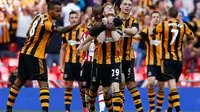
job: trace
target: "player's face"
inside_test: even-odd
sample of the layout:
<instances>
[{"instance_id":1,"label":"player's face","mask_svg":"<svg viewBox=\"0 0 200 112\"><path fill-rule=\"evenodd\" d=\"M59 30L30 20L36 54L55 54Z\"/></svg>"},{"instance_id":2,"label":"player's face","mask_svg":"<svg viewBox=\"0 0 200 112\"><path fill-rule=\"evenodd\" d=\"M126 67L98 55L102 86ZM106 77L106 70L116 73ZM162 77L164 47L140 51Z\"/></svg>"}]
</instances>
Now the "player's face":
<instances>
[{"instance_id":1,"label":"player's face","mask_svg":"<svg viewBox=\"0 0 200 112\"><path fill-rule=\"evenodd\" d=\"M123 0L123 1L120 6L122 13L126 14L130 14L130 13L132 6L132 1L130 0Z\"/></svg>"},{"instance_id":2,"label":"player's face","mask_svg":"<svg viewBox=\"0 0 200 112\"><path fill-rule=\"evenodd\" d=\"M155 22L155 25L158 25L160 23L161 19L160 15L158 14L160 13L153 13L152 16L152 21L154 18Z\"/></svg>"},{"instance_id":3,"label":"player's face","mask_svg":"<svg viewBox=\"0 0 200 112\"><path fill-rule=\"evenodd\" d=\"M60 18L61 16L62 11L62 7L60 5L56 5L55 4L54 9L51 10L52 15L52 19L56 19L56 20Z\"/></svg>"},{"instance_id":4,"label":"player's face","mask_svg":"<svg viewBox=\"0 0 200 112\"><path fill-rule=\"evenodd\" d=\"M74 13L76 14L70 14L69 19L70 24L74 24L78 22L78 14Z\"/></svg>"},{"instance_id":5,"label":"player's face","mask_svg":"<svg viewBox=\"0 0 200 112\"><path fill-rule=\"evenodd\" d=\"M107 5L104 9L104 14L107 15L113 15L114 16L115 15L114 8L113 9L112 5Z\"/></svg>"}]
</instances>

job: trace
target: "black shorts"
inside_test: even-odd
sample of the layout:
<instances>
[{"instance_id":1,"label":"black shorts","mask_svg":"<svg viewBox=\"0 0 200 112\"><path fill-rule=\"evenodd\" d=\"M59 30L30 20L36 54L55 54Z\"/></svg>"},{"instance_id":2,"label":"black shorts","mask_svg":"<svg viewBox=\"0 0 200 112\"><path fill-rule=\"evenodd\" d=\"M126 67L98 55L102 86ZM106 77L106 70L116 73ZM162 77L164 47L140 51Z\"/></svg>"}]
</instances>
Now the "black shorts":
<instances>
[{"instance_id":1,"label":"black shorts","mask_svg":"<svg viewBox=\"0 0 200 112\"><path fill-rule=\"evenodd\" d=\"M81 81L81 64L79 63L73 63L67 62L65 63L64 76L64 80L69 81L76 81L74 80L78 81Z\"/></svg>"},{"instance_id":2,"label":"black shorts","mask_svg":"<svg viewBox=\"0 0 200 112\"><path fill-rule=\"evenodd\" d=\"M110 86L113 82L117 82L120 83L121 81L120 65L120 63L117 63L108 65L104 64L97 64L97 74L99 78L99 79L101 82L103 87Z\"/></svg>"},{"instance_id":3,"label":"black shorts","mask_svg":"<svg viewBox=\"0 0 200 112\"><path fill-rule=\"evenodd\" d=\"M161 60L161 67L162 73L163 73L166 80L175 79L176 81L177 83L182 72L182 65L183 67L182 61L171 60L169 59L163 59L165 60Z\"/></svg>"},{"instance_id":4,"label":"black shorts","mask_svg":"<svg viewBox=\"0 0 200 112\"><path fill-rule=\"evenodd\" d=\"M91 78L92 66L92 62L87 62L85 61L82 68L83 68L82 71L82 76L81 80L82 82L82 86L85 88L89 88L91 84Z\"/></svg>"},{"instance_id":5,"label":"black shorts","mask_svg":"<svg viewBox=\"0 0 200 112\"><path fill-rule=\"evenodd\" d=\"M135 82L134 69L134 59L133 59L130 61L122 60L122 72L123 72L125 77L125 81L128 82L132 81Z\"/></svg>"},{"instance_id":6,"label":"black shorts","mask_svg":"<svg viewBox=\"0 0 200 112\"><path fill-rule=\"evenodd\" d=\"M19 58L18 73L18 78L26 80L35 80L44 81L48 81L47 70L46 62L45 59L41 59L33 56L24 54L20 54Z\"/></svg>"},{"instance_id":7,"label":"black shorts","mask_svg":"<svg viewBox=\"0 0 200 112\"><path fill-rule=\"evenodd\" d=\"M156 77L156 80L161 81L166 81L163 76L161 71L161 67L160 66L152 65L147 65L147 73L148 77Z\"/></svg>"}]
</instances>

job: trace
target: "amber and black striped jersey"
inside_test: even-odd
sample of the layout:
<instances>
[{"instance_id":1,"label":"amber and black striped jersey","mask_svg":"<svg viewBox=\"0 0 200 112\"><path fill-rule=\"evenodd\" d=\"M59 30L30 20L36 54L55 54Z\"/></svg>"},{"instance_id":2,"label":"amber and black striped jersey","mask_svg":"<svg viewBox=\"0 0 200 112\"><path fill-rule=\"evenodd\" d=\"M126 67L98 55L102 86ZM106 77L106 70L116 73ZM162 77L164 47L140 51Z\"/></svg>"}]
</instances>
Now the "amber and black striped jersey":
<instances>
[{"instance_id":1,"label":"amber and black striped jersey","mask_svg":"<svg viewBox=\"0 0 200 112\"><path fill-rule=\"evenodd\" d=\"M132 50L132 39L135 39L131 37L122 37L120 40L120 44L122 52L121 50L122 53L123 51L122 58L123 60L127 60L128 61L135 58L134 54ZM139 29L139 25L137 19L134 18L130 16L126 19L124 20L121 16L120 14L118 17L123 20L123 24L122 27L129 28L135 27Z\"/></svg>"},{"instance_id":2,"label":"amber and black striped jersey","mask_svg":"<svg viewBox=\"0 0 200 112\"><path fill-rule=\"evenodd\" d=\"M45 58L46 49L48 44L49 44L50 38L52 34L53 31L56 31L56 29L55 25L54 25L51 17L46 13L44 14L39 14L35 16L27 32L27 38L22 48L21 53L24 54L31 55L38 58Z\"/></svg>"},{"instance_id":3,"label":"amber and black striped jersey","mask_svg":"<svg viewBox=\"0 0 200 112\"><path fill-rule=\"evenodd\" d=\"M0 22L0 31L1 29L0 36L0 43L4 43L5 44L10 42L10 37L8 27L9 23L5 20L1 21Z\"/></svg>"},{"instance_id":4,"label":"amber and black striped jersey","mask_svg":"<svg viewBox=\"0 0 200 112\"><path fill-rule=\"evenodd\" d=\"M146 48L146 65L155 65L160 66L160 47L161 41L160 43L161 35L160 33L159 33L151 37L150 35L149 37L149 31L146 27L146 29L144 29L138 34L140 38L140 39L144 39L145 40Z\"/></svg>"},{"instance_id":5,"label":"amber and black striped jersey","mask_svg":"<svg viewBox=\"0 0 200 112\"><path fill-rule=\"evenodd\" d=\"M192 37L192 32L185 23L178 21L180 20L172 19L174 20L170 20L159 23L153 31L155 33L161 33L162 36L161 41L161 59L170 59L180 61L182 61L182 52L183 38L185 34L189 37Z\"/></svg>"},{"instance_id":6,"label":"amber and black striped jersey","mask_svg":"<svg viewBox=\"0 0 200 112\"><path fill-rule=\"evenodd\" d=\"M97 64L108 64L119 63L121 62L120 53L120 41L114 41L116 42L112 41L114 42L107 42L101 43L103 44L98 43L98 51L97 60ZM106 38L110 38L111 36L111 31L106 31Z\"/></svg>"},{"instance_id":7,"label":"amber and black striped jersey","mask_svg":"<svg viewBox=\"0 0 200 112\"><path fill-rule=\"evenodd\" d=\"M63 40L63 44L67 44L67 47L65 57L65 62L78 63L82 63L83 59L82 54L83 56L83 52L81 50L80 54L77 54L77 48L79 45L81 41L80 42L81 37L80 37L82 33L86 31L86 29L81 27L82 26L77 26L76 28L71 31L67 33L62 35Z\"/></svg>"}]
</instances>

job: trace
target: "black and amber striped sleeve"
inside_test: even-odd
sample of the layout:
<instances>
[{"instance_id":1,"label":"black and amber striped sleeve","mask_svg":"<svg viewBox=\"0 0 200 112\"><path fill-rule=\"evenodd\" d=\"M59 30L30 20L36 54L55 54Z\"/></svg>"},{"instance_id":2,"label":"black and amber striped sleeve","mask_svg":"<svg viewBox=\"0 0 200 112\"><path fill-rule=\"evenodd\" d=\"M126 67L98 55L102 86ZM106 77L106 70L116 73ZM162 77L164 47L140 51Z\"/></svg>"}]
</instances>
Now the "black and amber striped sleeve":
<instances>
[{"instance_id":1,"label":"black and amber striped sleeve","mask_svg":"<svg viewBox=\"0 0 200 112\"><path fill-rule=\"evenodd\" d=\"M137 19L133 18L132 19L131 27L136 27L139 31L139 24Z\"/></svg>"},{"instance_id":2,"label":"black and amber striped sleeve","mask_svg":"<svg viewBox=\"0 0 200 112\"><path fill-rule=\"evenodd\" d=\"M193 33L186 24L184 24L185 32L185 33L188 37L193 38Z\"/></svg>"},{"instance_id":3,"label":"black and amber striped sleeve","mask_svg":"<svg viewBox=\"0 0 200 112\"><path fill-rule=\"evenodd\" d=\"M163 32L164 22L160 22L153 31L153 33L159 33Z\"/></svg>"},{"instance_id":4,"label":"black and amber striped sleeve","mask_svg":"<svg viewBox=\"0 0 200 112\"><path fill-rule=\"evenodd\" d=\"M45 29L50 32L52 32L56 31L56 27L50 20L46 20L44 23Z\"/></svg>"},{"instance_id":5,"label":"black and amber striped sleeve","mask_svg":"<svg viewBox=\"0 0 200 112\"><path fill-rule=\"evenodd\" d=\"M66 44L67 43L66 34L62 34L61 38L62 36L62 44Z\"/></svg>"},{"instance_id":6,"label":"black and amber striped sleeve","mask_svg":"<svg viewBox=\"0 0 200 112\"><path fill-rule=\"evenodd\" d=\"M144 39L144 40L148 39L148 29L143 29L142 31L138 33L139 39Z\"/></svg>"}]
</instances>

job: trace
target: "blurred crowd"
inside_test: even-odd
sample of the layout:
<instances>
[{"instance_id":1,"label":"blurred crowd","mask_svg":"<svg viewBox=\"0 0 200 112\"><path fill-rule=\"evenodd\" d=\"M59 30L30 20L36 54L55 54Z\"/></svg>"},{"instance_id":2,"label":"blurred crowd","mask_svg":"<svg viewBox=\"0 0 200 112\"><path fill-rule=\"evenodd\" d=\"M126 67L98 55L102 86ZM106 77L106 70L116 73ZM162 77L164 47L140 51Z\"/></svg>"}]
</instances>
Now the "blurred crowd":
<instances>
[{"instance_id":1,"label":"blurred crowd","mask_svg":"<svg viewBox=\"0 0 200 112\"><path fill-rule=\"evenodd\" d=\"M179 9L178 17L188 25L193 32L195 32L195 41L185 39L185 44L183 48L184 56L183 54L184 62L184 66L183 70L186 75L190 73L200 72L198 69L200 66L199 60L200 46L200 0L133 0L134 7L133 5L130 15L138 19L140 26L140 30L141 30L149 26L150 22L150 14L153 10L157 10L161 13L163 21L167 19L167 9L173 5ZM10 58L18 58L19 52L22 46L26 39L26 33L33 18L37 13L45 13L47 10L47 3L51 0L0 0L0 66L7 66L3 60ZM68 20L69 20L69 13L72 11L84 12L84 17L82 21L81 25L86 27L90 17L92 16L92 6L95 4L102 4L106 2L113 2L113 0L59 0L63 2L62 17L60 20L55 21L55 25L61 25L66 26L70 24ZM62 41L60 34L54 33L47 49L47 65L49 69L49 72L51 72L54 66L59 66L59 55ZM141 71L141 66L144 66L145 61L144 61L146 53L145 50L146 50L144 40L135 40L135 42L133 45L133 50L135 51L136 59L136 63L135 68L138 73ZM16 71L17 67L8 72L12 74ZM0 78L4 75L0 69ZM115 12L117 13L118 8Z\"/></svg>"}]
</instances>

